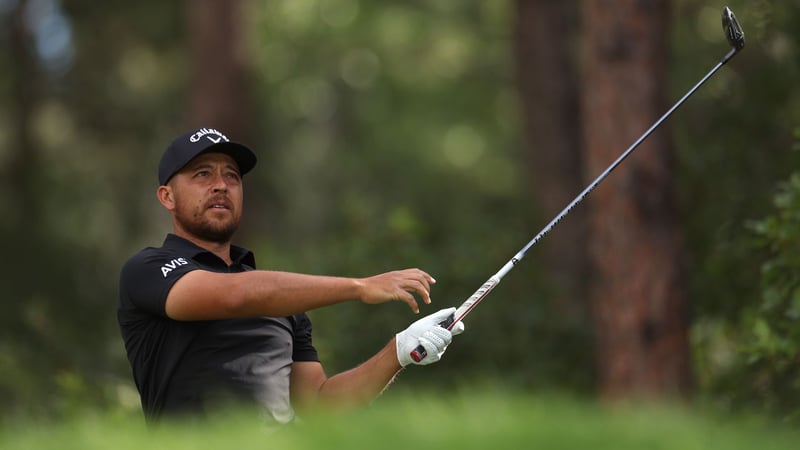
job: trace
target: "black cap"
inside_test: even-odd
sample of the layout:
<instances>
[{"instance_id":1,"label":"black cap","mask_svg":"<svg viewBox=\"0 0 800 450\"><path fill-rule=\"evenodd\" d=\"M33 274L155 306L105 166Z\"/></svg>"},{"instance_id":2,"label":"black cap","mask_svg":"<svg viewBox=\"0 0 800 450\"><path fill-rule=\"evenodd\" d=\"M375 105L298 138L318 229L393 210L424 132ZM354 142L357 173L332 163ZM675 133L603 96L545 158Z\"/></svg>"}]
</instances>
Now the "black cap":
<instances>
[{"instance_id":1,"label":"black cap","mask_svg":"<svg viewBox=\"0 0 800 450\"><path fill-rule=\"evenodd\" d=\"M160 185L164 185L189 162L201 153L218 152L227 154L233 158L239 166L239 170L242 175L248 172L255 166L257 159L254 153L247 147L239 143L230 141L224 134L214 128L200 128L186 133L173 140L162 156L158 168L158 180Z\"/></svg>"}]
</instances>

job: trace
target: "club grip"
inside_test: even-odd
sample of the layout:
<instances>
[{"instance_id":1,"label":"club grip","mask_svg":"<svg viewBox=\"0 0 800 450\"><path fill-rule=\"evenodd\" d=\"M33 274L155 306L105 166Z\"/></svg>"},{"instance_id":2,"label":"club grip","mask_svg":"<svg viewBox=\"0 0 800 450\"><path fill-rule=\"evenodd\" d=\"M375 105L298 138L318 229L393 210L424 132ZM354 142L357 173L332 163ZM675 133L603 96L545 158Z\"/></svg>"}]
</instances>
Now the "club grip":
<instances>
[{"instance_id":1,"label":"club grip","mask_svg":"<svg viewBox=\"0 0 800 450\"><path fill-rule=\"evenodd\" d=\"M410 355L413 360L418 363L424 359L427 355L427 352L424 347L420 344L415 349L411 351ZM455 319L454 315L450 315L448 318L438 324L438 326L448 329L454 323Z\"/></svg>"}]
</instances>

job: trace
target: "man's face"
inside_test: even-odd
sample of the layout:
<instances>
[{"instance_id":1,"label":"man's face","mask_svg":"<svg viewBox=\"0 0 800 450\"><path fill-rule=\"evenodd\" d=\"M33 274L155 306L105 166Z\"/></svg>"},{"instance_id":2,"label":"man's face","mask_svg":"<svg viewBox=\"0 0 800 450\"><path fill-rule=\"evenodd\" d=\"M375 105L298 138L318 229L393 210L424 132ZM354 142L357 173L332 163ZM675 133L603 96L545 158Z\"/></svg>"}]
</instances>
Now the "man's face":
<instances>
[{"instance_id":1,"label":"man's face","mask_svg":"<svg viewBox=\"0 0 800 450\"><path fill-rule=\"evenodd\" d=\"M201 240L219 243L229 243L240 222L243 200L242 181L238 166L233 158L223 153L207 153L199 156L191 161L169 181L168 186L172 194L172 207L164 205L173 212L177 233L184 232Z\"/></svg>"}]
</instances>

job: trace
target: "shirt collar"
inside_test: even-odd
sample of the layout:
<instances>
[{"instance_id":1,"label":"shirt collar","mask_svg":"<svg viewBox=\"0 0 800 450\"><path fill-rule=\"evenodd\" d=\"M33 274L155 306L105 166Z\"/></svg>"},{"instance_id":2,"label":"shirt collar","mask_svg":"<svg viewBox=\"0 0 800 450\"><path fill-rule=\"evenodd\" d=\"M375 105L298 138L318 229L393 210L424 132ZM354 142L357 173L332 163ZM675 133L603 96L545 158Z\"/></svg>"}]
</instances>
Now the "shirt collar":
<instances>
[{"instance_id":1,"label":"shirt collar","mask_svg":"<svg viewBox=\"0 0 800 450\"><path fill-rule=\"evenodd\" d=\"M184 238L178 236L172 233L168 233L164 241L163 246L180 250L188 254L191 258L195 258L200 255L211 255L218 259L213 253L203 248ZM232 245L230 250L232 265L241 264L249 267L255 269L255 261L254 254L249 250L243 247Z\"/></svg>"}]
</instances>

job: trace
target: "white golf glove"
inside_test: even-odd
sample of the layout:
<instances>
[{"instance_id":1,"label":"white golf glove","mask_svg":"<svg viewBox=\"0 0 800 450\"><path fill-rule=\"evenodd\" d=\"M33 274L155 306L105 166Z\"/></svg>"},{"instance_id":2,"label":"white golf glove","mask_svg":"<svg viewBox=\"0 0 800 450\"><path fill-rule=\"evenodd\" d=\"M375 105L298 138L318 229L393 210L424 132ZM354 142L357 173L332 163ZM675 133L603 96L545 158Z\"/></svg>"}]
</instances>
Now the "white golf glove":
<instances>
[{"instance_id":1,"label":"white golf glove","mask_svg":"<svg viewBox=\"0 0 800 450\"><path fill-rule=\"evenodd\" d=\"M452 340L452 337L464 332L464 322L459 322L450 330L438 325L450 317L455 312L456 308L452 307L437 312L422 318L415 322L406 329L396 334L396 346L398 362L404 367L410 364L426 365L439 361ZM419 346L425 349L426 355L419 361L415 361L410 354Z\"/></svg>"}]
</instances>

